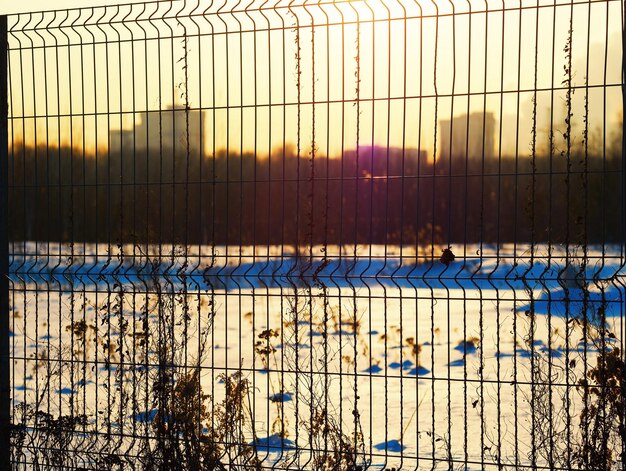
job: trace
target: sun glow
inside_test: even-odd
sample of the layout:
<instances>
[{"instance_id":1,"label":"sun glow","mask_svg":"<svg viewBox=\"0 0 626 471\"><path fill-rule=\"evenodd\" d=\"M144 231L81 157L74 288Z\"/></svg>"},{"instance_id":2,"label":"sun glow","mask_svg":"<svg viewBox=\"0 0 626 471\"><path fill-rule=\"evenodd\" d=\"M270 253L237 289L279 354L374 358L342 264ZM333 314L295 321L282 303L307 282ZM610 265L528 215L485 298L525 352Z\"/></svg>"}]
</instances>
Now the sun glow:
<instances>
[{"instance_id":1,"label":"sun glow","mask_svg":"<svg viewBox=\"0 0 626 471\"><path fill-rule=\"evenodd\" d=\"M222 149L256 152L260 157L286 145L295 145L302 155L317 153L336 157L346 150L367 146L419 149L432 159L442 148L441 121L479 113L494 121L496 140L493 145L502 155L527 154L531 133L532 100L536 100L539 147L545 143L551 122L561 122L564 91L558 88L563 80L563 56L552 57L553 50L562 50L570 23L555 16L570 13L569 8L486 10L469 2L407 2L380 0L358 0L310 5L306 2L265 11L252 9L226 15L185 2L175 1L172 9L168 2L80 10L65 23L51 13L11 17L10 52L12 135L16 141L54 143L90 148L109 146L109 133L136 128L143 113L176 107L203 111L202 146L208 156ZM608 60L605 74L604 57L619 58L621 51L619 15L610 15L604 31L602 27L574 37L572 51L574 86L588 84L590 129L616 125L620 104L620 60ZM42 22L51 21L54 41L62 46L65 34L80 37L80 43L70 47L46 48L43 38L18 32L21 28ZM599 19L618 4L576 5L572 8L573 30L584 33L589 19ZM181 14L158 23L132 23L122 29L117 23L126 16L142 20L180 10ZM113 24L77 30L69 25L94 17ZM573 97L574 123L579 126L584 108L583 92ZM19 62L34 64L32 71L20 71ZM108 45L106 38L119 36L125 41ZM603 36L609 38L606 52L598 45ZM36 99L23 101L21 93L34 94ZM606 101L597 94L607 93Z\"/></svg>"}]
</instances>

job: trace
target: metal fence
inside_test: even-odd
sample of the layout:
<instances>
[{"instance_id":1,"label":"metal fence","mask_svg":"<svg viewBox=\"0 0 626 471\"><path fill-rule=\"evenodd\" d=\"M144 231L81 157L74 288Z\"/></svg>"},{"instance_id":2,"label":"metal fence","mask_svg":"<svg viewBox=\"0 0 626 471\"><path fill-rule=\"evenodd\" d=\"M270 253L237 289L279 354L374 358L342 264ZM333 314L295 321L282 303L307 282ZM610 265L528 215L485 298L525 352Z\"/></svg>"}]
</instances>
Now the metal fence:
<instances>
[{"instance_id":1,"label":"metal fence","mask_svg":"<svg viewBox=\"0 0 626 471\"><path fill-rule=\"evenodd\" d=\"M0 138L0 311L0 455L2 468L32 469L624 469L626 423L624 341L625 188L623 114L624 4L613 0L510 2L370 0L302 1L251 0L232 2L171 0L2 16L0 57L0 108L9 110Z\"/></svg>"}]
</instances>

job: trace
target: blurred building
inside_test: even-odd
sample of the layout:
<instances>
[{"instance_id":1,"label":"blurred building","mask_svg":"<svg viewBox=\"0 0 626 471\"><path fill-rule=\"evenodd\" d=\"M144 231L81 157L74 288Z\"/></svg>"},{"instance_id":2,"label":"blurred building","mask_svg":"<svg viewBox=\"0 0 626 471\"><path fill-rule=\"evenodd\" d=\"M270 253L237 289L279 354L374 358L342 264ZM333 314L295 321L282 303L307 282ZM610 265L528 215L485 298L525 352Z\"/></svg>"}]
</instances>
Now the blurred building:
<instances>
[{"instance_id":1,"label":"blurred building","mask_svg":"<svg viewBox=\"0 0 626 471\"><path fill-rule=\"evenodd\" d=\"M110 130L110 148L111 152L122 152L143 151L148 149L153 152L158 152L162 149L166 152L187 153L187 136L189 136L189 154L204 155L204 143L201 137L204 135L205 111L201 110L187 110L170 106L163 110L138 113L136 115L134 128L130 129Z\"/></svg>"},{"instance_id":2,"label":"blurred building","mask_svg":"<svg viewBox=\"0 0 626 471\"><path fill-rule=\"evenodd\" d=\"M448 159L451 157L455 159L481 160L484 154L485 159L493 159L495 152L495 120L493 112L474 112L468 115L464 114L456 116L452 119L443 119L439 121L440 133L438 137L440 152L440 158Z\"/></svg>"}]
</instances>

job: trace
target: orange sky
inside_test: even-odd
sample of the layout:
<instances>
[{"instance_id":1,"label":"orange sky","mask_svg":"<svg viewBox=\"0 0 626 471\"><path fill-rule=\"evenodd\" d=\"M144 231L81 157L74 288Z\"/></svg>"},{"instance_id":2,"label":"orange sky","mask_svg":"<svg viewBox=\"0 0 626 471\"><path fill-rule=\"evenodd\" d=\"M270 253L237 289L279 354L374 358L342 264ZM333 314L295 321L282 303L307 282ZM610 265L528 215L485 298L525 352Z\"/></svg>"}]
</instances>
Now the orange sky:
<instances>
[{"instance_id":1,"label":"orange sky","mask_svg":"<svg viewBox=\"0 0 626 471\"><path fill-rule=\"evenodd\" d=\"M433 154L436 120L478 111L493 112L498 128L502 122L503 153L528 153L534 88L541 90L537 95L537 130L543 143L549 131L563 128L565 91L548 89L562 87L570 14L573 9L572 65L574 86L589 85L589 124L592 130L613 127L621 110L621 89L602 85L619 85L621 68L620 2L602 2L516 11L512 2L506 2L506 10L466 15L468 2L439 2L439 21L432 16L435 12L432 2L422 2L425 9L401 10L399 2L371 0L340 4L341 8L294 8L291 14L285 8L276 13L199 18L201 37L195 36L199 28L191 21L161 23L146 32L130 24L130 30L109 28L103 33L93 28L72 35L73 44L83 40L83 46L16 51L10 57L13 116L63 115L59 118L14 120L14 137L25 131L26 140L59 140L66 145L70 137L89 146L106 144L108 130L132 127L137 118L131 111L155 110L187 97L190 107L207 109L206 152L229 146L232 150L256 148L266 154L286 140L310 148L313 142L322 153L338 154L341 149L364 145L419 146ZM580 133L583 120L585 89L579 89L572 97L574 131ZM51 2L28 0L2 5L2 11L50 8ZM9 38L12 49L23 44L44 45L38 37L16 33ZM291 26L300 25L300 89L297 85L296 36ZM46 45L65 41L59 29L48 35ZM145 40L92 45L91 33L97 41L149 38ZM78 6L79 1L61 0L53 2L55 8ZM359 104L357 121L356 94L357 50L359 55ZM18 21L28 27L38 22L23 14ZM116 19L144 8L124 8ZM79 5L102 5L116 2L97 0ZM187 80L185 85L183 52L187 51ZM538 39L537 72L535 77L535 35ZM191 0L185 3L189 12L198 5ZM154 11L165 12L169 5L161 3ZM483 2L472 2L474 9L484 9ZM183 27L188 31L187 44L182 37ZM459 15L452 18L451 4ZM172 42L170 28L178 37Z\"/></svg>"}]
</instances>

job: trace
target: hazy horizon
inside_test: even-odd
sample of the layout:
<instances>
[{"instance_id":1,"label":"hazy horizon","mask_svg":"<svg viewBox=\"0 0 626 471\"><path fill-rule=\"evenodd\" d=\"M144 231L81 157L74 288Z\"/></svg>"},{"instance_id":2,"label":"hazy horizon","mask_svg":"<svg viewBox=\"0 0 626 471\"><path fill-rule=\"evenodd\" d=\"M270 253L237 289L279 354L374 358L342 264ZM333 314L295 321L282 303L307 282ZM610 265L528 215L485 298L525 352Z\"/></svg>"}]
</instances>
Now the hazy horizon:
<instances>
[{"instance_id":1,"label":"hazy horizon","mask_svg":"<svg viewBox=\"0 0 626 471\"><path fill-rule=\"evenodd\" d=\"M206 111L202 144L207 155L223 148L269 153L286 141L328 155L338 155L342 149L369 146L420 148L433 155L447 136L436 136L441 120L472 113L493 113L496 122L495 145L504 154L525 154L531 147L533 124L537 132L536 145L547 143L552 129L554 146L563 149L568 99L571 113L571 145L582 140L585 125L591 135L611 134L621 122L621 27L618 3L566 4L544 8L521 5L469 13L466 3L453 2L435 7L433 3L401 9L398 2L357 1L318 7L297 5L259 11L260 2L252 2L245 11L222 15L216 7L179 2L79 9L60 15L54 13L14 15L9 18L9 71L12 139L20 141L103 148L111 131L132 129L138 122L140 113L161 110L173 105ZM32 30L47 25L43 37ZM341 55L333 52L336 43L342 44ZM122 18L136 19L121 26ZM163 14L167 20L152 20Z\"/></svg>"}]
</instances>

